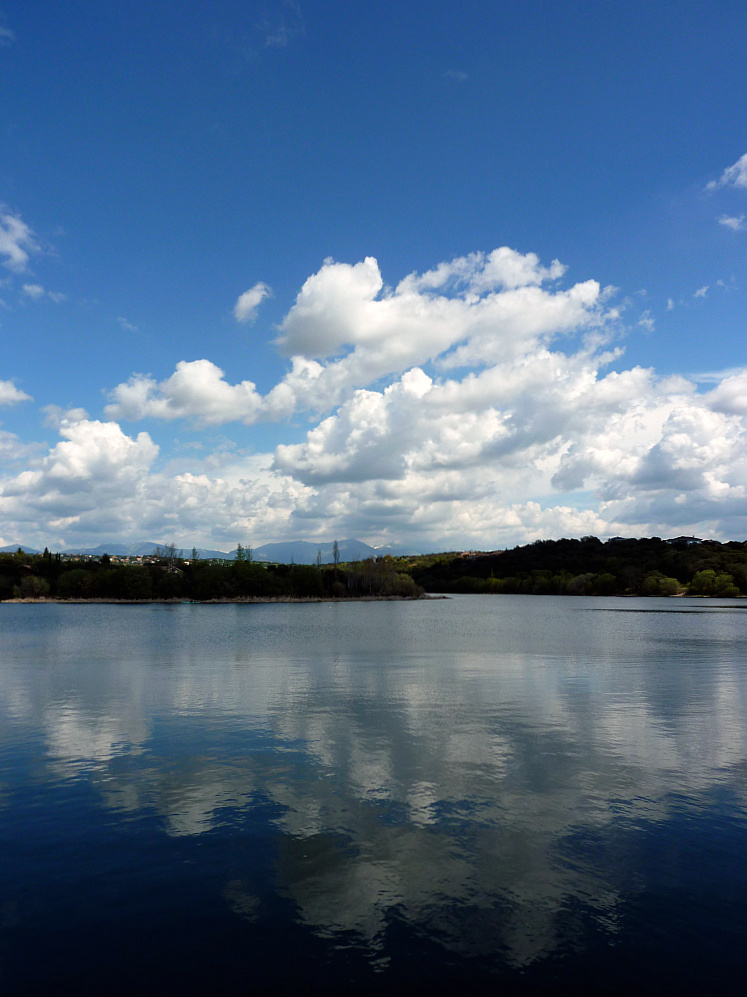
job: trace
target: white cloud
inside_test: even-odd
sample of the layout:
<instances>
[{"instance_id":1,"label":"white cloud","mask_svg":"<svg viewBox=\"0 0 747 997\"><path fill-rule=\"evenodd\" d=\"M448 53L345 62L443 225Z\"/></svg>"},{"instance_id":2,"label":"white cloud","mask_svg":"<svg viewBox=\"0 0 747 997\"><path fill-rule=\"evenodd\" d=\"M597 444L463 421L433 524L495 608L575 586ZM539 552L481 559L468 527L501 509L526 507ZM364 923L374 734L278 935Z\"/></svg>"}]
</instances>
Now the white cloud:
<instances>
[{"instance_id":1,"label":"white cloud","mask_svg":"<svg viewBox=\"0 0 747 997\"><path fill-rule=\"evenodd\" d=\"M356 535L373 540L405 538L454 546L496 547L548 536L598 534L730 533L745 529L744 501L747 487L746 372L733 372L705 396L682 378L661 379L641 368L603 373L610 356L582 350L572 356L545 349L460 378L436 381L421 369L410 369L382 390L358 389L331 415L310 429L304 442L250 458L229 452L159 470L153 466L158 449L146 433L132 440L114 423L89 422L81 412L56 413L63 440L29 471L5 481L0 490L0 512L13 535L28 541L74 536L175 536L181 546L200 541L228 550L241 536L256 544L278 537Z\"/></svg>"},{"instance_id":2,"label":"white cloud","mask_svg":"<svg viewBox=\"0 0 747 997\"><path fill-rule=\"evenodd\" d=\"M6 462L17 461L23 459L27 459L33 456L37 451L39 447L35 444L25 444L19 439L17 435L4 430L0 430L0 462Z\"/></svg>"},{"instance_id":3,"label":"white cloud","mask_svg":"<svg viewBox=\"0 0 747 997\"><path fill-rule=\"evenodd\" d=\"M118 315L117 322L124 332L130 332L134 333L138 331L138 327L130 322L124 317Z\"/></svg>"},{"instance_id":4,"label":"white cloud","mask_svg":"<svg viewBox=\"0 0 747 997\"><path fill-rule=\"evenodd\" d=\"M459 83L464 82L468 78L466 73L461 70L448 70L443 73L444 78L453 80Z\"/></svg>"},{"instance_id":5,"label":"white cloud","mask_svg":"<svg viewBox=\"0 0 747 997\"><path fill-rule=\"evenodd\" d=\"M2 264L12 271L21 273L26 270L30 254L40 250L32 231L21 219L19 215L12 213L5 205L0 205L0 256L5 257Z\"/></svg>"},{"instance_id":6,"label":"white cloud","mask_svg":"<svg viewBox=\"0 0 747 997\"><path fill-rule=\"evenodd\" d=\"M141 520L144 509L143 482L158 453L158 447L145 432L133 440L125 435L117 424L94 421L61 423L60 435L64 438L30 469L0 484L0 515L26 534L41 527L52 535L63 525L68 527L85 519L89 528L115 529L128 534L128 523Z\"/></svg>"},{"instance_id":7,"label":"white cloud","mask_svg":"<svg viewBox=\"0 0 747 997\"><path fill-rule=\"evenodd\" d=\"M64 409L53 404L42 407L44 415L44 421L46 425L56 428L60 428L63 423L70 423L86 421L90 418L85 409L79 408Z\"/></svg>"},{"instance_id":8,"label":"white cloud","mask_svg":"<svg viewBox=\"0 0 747 997\"><path fill-rule=\"evenodd\" d=\"M22 285L22 293L26 296L34 300L38 300L46 296L55 303L60 303L66 300L67 296L63 293L57 292L46 291L42 285L26 283Z\"/></svg>"},{"instance_id":9,"label":"white cloud","mask_svg":"<svg viewBox=\"0 0 747 997\"><path fill-rule=\"evenodd\" d=\"M667 301L666 310L669 311L673 310L675 306L675 302L674 301L671 297L667 299Z\"/></svg>"},{"instance_id":10,"label":"white cloud","mask_svg":"<svg viewBox=\"0 0 747 997\"><path fill-rule=\"evenodd\" d=\"M19 389L10 381L0 381L0 405L12 405L22 401L29 401L33 399L28 395Z\"/></svg>"},{"instance_id":11,"label":"white cloud","mask_svg":"<svg viewBox=\"0 0 747 997\"><path fill-rule=\"evenodd\" d=\"M735 231L745 231L745 215L735 216L722 215L718 219L718 223Z\"/></svg>"},{"instance_id":12,"label":"white cloud","mask_svg":"<svg viewBox=\"0 0 747 997\"><path fill-rule=\"evenodd\" d=\"M15 33L10 29L5 26L0 24L0 47L10 47L15 42L16 38Z\"/></svg>"},{"instance_id":13,"label":"white cloud","mask_svg":"<svg viewBox=\"0 0 747 997\"><path fill-rule=\"evenodd\" d=\"M271 290L265 283L259 282L239 297L234 307L234 315L237 321L243 323L255 321L257 308L263 299L271 295Z\"/></svg>"},{"instance_id":14,"label":"white cloud","mask_svg":"<svg viewBox=\"0 0 747 997\"><path fill-rule=\"evenodd\" d=\"M721 536L747 533L747 374L740 368L698 377L712 388L701 395L690 380L622 366L622 352L605 345L617 314L595 280L560 288L561 264L543 267L535 256L507 249L455 259L387 288L374 258L352 265L329 261L307 280L280 328L284 347L292 353L289 372L263 398L249 379L233 385L208 359L180 363L165 381L139 374L113 390L106 415L118 419L187 419L202 426L285 418L299 411L317 413L304 439L249 458L229 448L200 458L185 449L165 467L157 465L158 449L147 434L128 437L117 424L91 421L82 410L47 409L48 420L59 428L63 441L0 488L0 511L9 533L27 542L51 543L54 537L169 536L181 545L233 546L239 537L255 544L284 537L358 536L378 543L405 538L428 545L497 547L545 536L690 533Z\"/></svg>"},{"instance_id":15,"label":"white cloud","mask_svg":"<svg viewBox=\"0 0 747 997\"><path fill-rule=\"evenodd\" d=\"M723 186L747 187L747 153L745 153L737 162L725 169L719 180L709 182L706 187L707 190L712 190Z\"/></svg>"},{"instance_id":16,"label":"white cloud","mask_svg":"<svg viewBox=\"0 0 747 997\"><path fill-rule=\"evenodd\" d=\"M598 282L586 281L563 291L539 286L560 279L565 269L556 261L548 268L542 267L534 254L523 255L504 247L488 255L478 253L443 264L421 275L411 273L393 290L385 287L376 259L369 258L353 266L328 260L319 272L308 279L281 325L280 348L294 355L294 368L265 401L269 413L282 401L287 415L293 406L321 411L334 407L351 388L366 386L381 378L433 361L445 368L494 363L562 334L587 329L609 321Z\"/></svg>"},{"instance_id":17,"label":"white cloud","mask_svg":"<svg viewBox=\"0 0 747 997\"><path fill-rule=\"evenodd\" d=\"M694 298L704 298L706 297L710 287L710 285L704 285L696 290L693 295Z\"/></svg>"},{"instance_id":18,"label":"white cloud","mask_svg":"<svg viewBox=\"0 0 747 997\"><path fill-rule=\"evenodd\" d=\"M160 383L148 375L135 374L127 383L118 385L110 394L112 401L105 409L108 418L136 420L149 417L170 420L181 418L192 419L201 425L217 425L231 421L253 422L261 403L261 397L256 393L254 382L244 381L236 385L230 385L224 379L223 371L207 359L188 362L183 360L177 364L175 373Z\"/></svg>"},{"instance_id":19,"label":"white cloud","mask_svg":"<svg viewBox=\"0 0 747 997\"><path fill-rule=\"evenodd\" d=\"M747 415L747 372L742 370L727 373L707 396L710 407L716 411L729 414Z\"/></svg>"},{"instance_id":20,"label":"white cloud","mask_svg":"<svg viewBox=\"0 0 747 997\"><path fill-rule=\"evenodd\" d=\"M655 327L655 322L649 310L645 310L641 315L637 323L638 326L644 328L649 332L653 332Z\"/></svg>"},{"instance_id":21,"label":"white cloud","mask_svg":"<svg viewBox=\"0 0 747 997\"><path fill-rule=\"evenodd\" d=\"M204 541L228 551L238 540L285 535L293 511L303 506L308 489L299 483L269 471L270 456L262 455L244 458L225 456L216 472L159 470L155 465L160 450L146 432L130 438L116 423L79 419L74 411L71 419L60 419L59 430L62 439L44 457L29 461L27 470L0 480L0 516L10 535L57 546L94 543L113 537L169 537L185 548Z\"/></svg>"},{"instance_id":22,"label":"white cloud","mask_svg":"<svg viewBox=\"0 0 747 997\"><path fill-rule=\"evenodd\" d=\"M291 355L291 369L263 399L256 394L250 381L232 388L207 360L196 362L207 366L199 374L204 387L199 396L183 390L175 399L175 386L198 375L191 364L180 363L176 374L159 386L152 378L138 375L113 390L107 414L113 418L191 418L212 424L237 419L245 422L285 419L297 411L330 411L353 390L432 361L444 367L493 364L560 335L600 326L614 318L614 310L605 311L606 295L595 281L585 281L564 291L550 286L563 276L565 269L557 260L545 268L534 254L523 255L505 246L488 254L477 253L452 260L422 274L410 274L394 289L386 288L376 260L370 257L354 265L327 260L317 273L308 278L280 327L279 347ZM246 294L253 294L252 307L264 296L264 285L258 285ZM214 406L209 401L210 392L216 393Z\"/></svg>"}]
</instances>

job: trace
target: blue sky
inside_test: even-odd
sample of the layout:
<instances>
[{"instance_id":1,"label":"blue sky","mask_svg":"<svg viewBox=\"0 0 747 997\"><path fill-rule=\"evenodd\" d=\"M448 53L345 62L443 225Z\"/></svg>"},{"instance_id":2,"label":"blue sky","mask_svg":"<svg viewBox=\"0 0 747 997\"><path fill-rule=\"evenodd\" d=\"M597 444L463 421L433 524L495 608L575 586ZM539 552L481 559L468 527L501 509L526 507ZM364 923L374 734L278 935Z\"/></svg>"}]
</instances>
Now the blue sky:
<instances>
[{"instance_id":1,"label":"blue sky","mask_svg":"<svg viewBox=\"0 0 747 997\"><path fill-rule=\"evenodd\" d=\"M742 4L463 2L348 4L337 2L57 2L0 0L0 540L55 547L131 539L225 548L282 539L356 536L368 542L494 548L551 536L699 534L722 538L747 538L747 352L744 333L747 293L747 11Z\"/></svg>"}]
</instances>

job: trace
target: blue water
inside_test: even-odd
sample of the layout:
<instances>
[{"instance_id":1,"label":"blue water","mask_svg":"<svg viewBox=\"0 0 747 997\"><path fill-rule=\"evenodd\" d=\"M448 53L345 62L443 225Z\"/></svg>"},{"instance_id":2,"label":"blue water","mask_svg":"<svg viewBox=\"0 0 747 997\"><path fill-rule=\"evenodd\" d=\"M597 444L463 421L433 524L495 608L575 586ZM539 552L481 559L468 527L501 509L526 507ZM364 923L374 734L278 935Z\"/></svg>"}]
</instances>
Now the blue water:
<instances>
[{"instance_id":1,"label":"blue water","mask_svg":"<svg viewBox=\"0 0 747 997\"><path fill-rule=\"evenodd\" d=\"M418 985L481 992L742 992L747 952L747 606L737 601L464 596L428 602L197 606L0 605L0 993L147 993L410 992Z\"/></svg>"}]
</instances>

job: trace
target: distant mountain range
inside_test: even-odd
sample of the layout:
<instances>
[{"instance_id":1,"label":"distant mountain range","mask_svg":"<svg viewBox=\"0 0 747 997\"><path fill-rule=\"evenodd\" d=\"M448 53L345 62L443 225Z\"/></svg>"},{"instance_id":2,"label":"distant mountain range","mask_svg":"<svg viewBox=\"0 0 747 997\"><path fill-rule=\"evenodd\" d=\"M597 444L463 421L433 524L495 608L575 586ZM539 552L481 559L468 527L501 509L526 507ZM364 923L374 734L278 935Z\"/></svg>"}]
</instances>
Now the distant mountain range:
<instances>
[{"instance_id":1,"label":"distant mountain range","mask_svg":"<svg viewBox=\"0 0 747 997\"><path fill-rule=\"evenodd\" d=\"M325 564L334 563L334 541L322 543L299 540L265 544L250 550L252 559L259 562L314 564L321 552L321 562ZM430 553L430 550L412 545L393 545L374 547L355 539L346 539L338 542L340 560L344 562L388 555L400 556ZM169 546L165 543L141 542L132 544L117 543L101 544L92 548L69 548L59 552L68 554L100 556L104 554L123 556L150 555ZM236 557L237 549L227 552L198 548L197 555L200 559L219 558L232 560ZM0 553L17 551L19 547L26 553L32 554L40 552L22 544L11 544L0 548ZM192 549L177 549L185 557L191 557Z\"/></svg>"}]
</instances>

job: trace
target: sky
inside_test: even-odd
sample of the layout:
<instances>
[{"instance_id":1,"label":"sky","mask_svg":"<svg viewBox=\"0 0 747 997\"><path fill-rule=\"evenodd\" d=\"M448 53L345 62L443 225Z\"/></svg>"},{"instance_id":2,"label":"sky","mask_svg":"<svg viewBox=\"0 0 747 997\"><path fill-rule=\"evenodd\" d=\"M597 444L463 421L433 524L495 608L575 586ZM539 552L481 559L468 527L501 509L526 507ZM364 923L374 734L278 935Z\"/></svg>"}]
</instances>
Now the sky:
<instances>
[{"instance_id":1,"label":"sky","mask_svg":"<svg viewBox=\"0 0 747 997\"><path fill-rule=\"evenodd\" d=\"M743 3L555 2L520 0L344 3L340 0L82 1L0 0L0 546L17 542L49 549L143 540L226 550L273 541L348 538L434 550L502 547L562 536L678 536L747 540L747 8Z\"/></svg>"}]
</instances>

